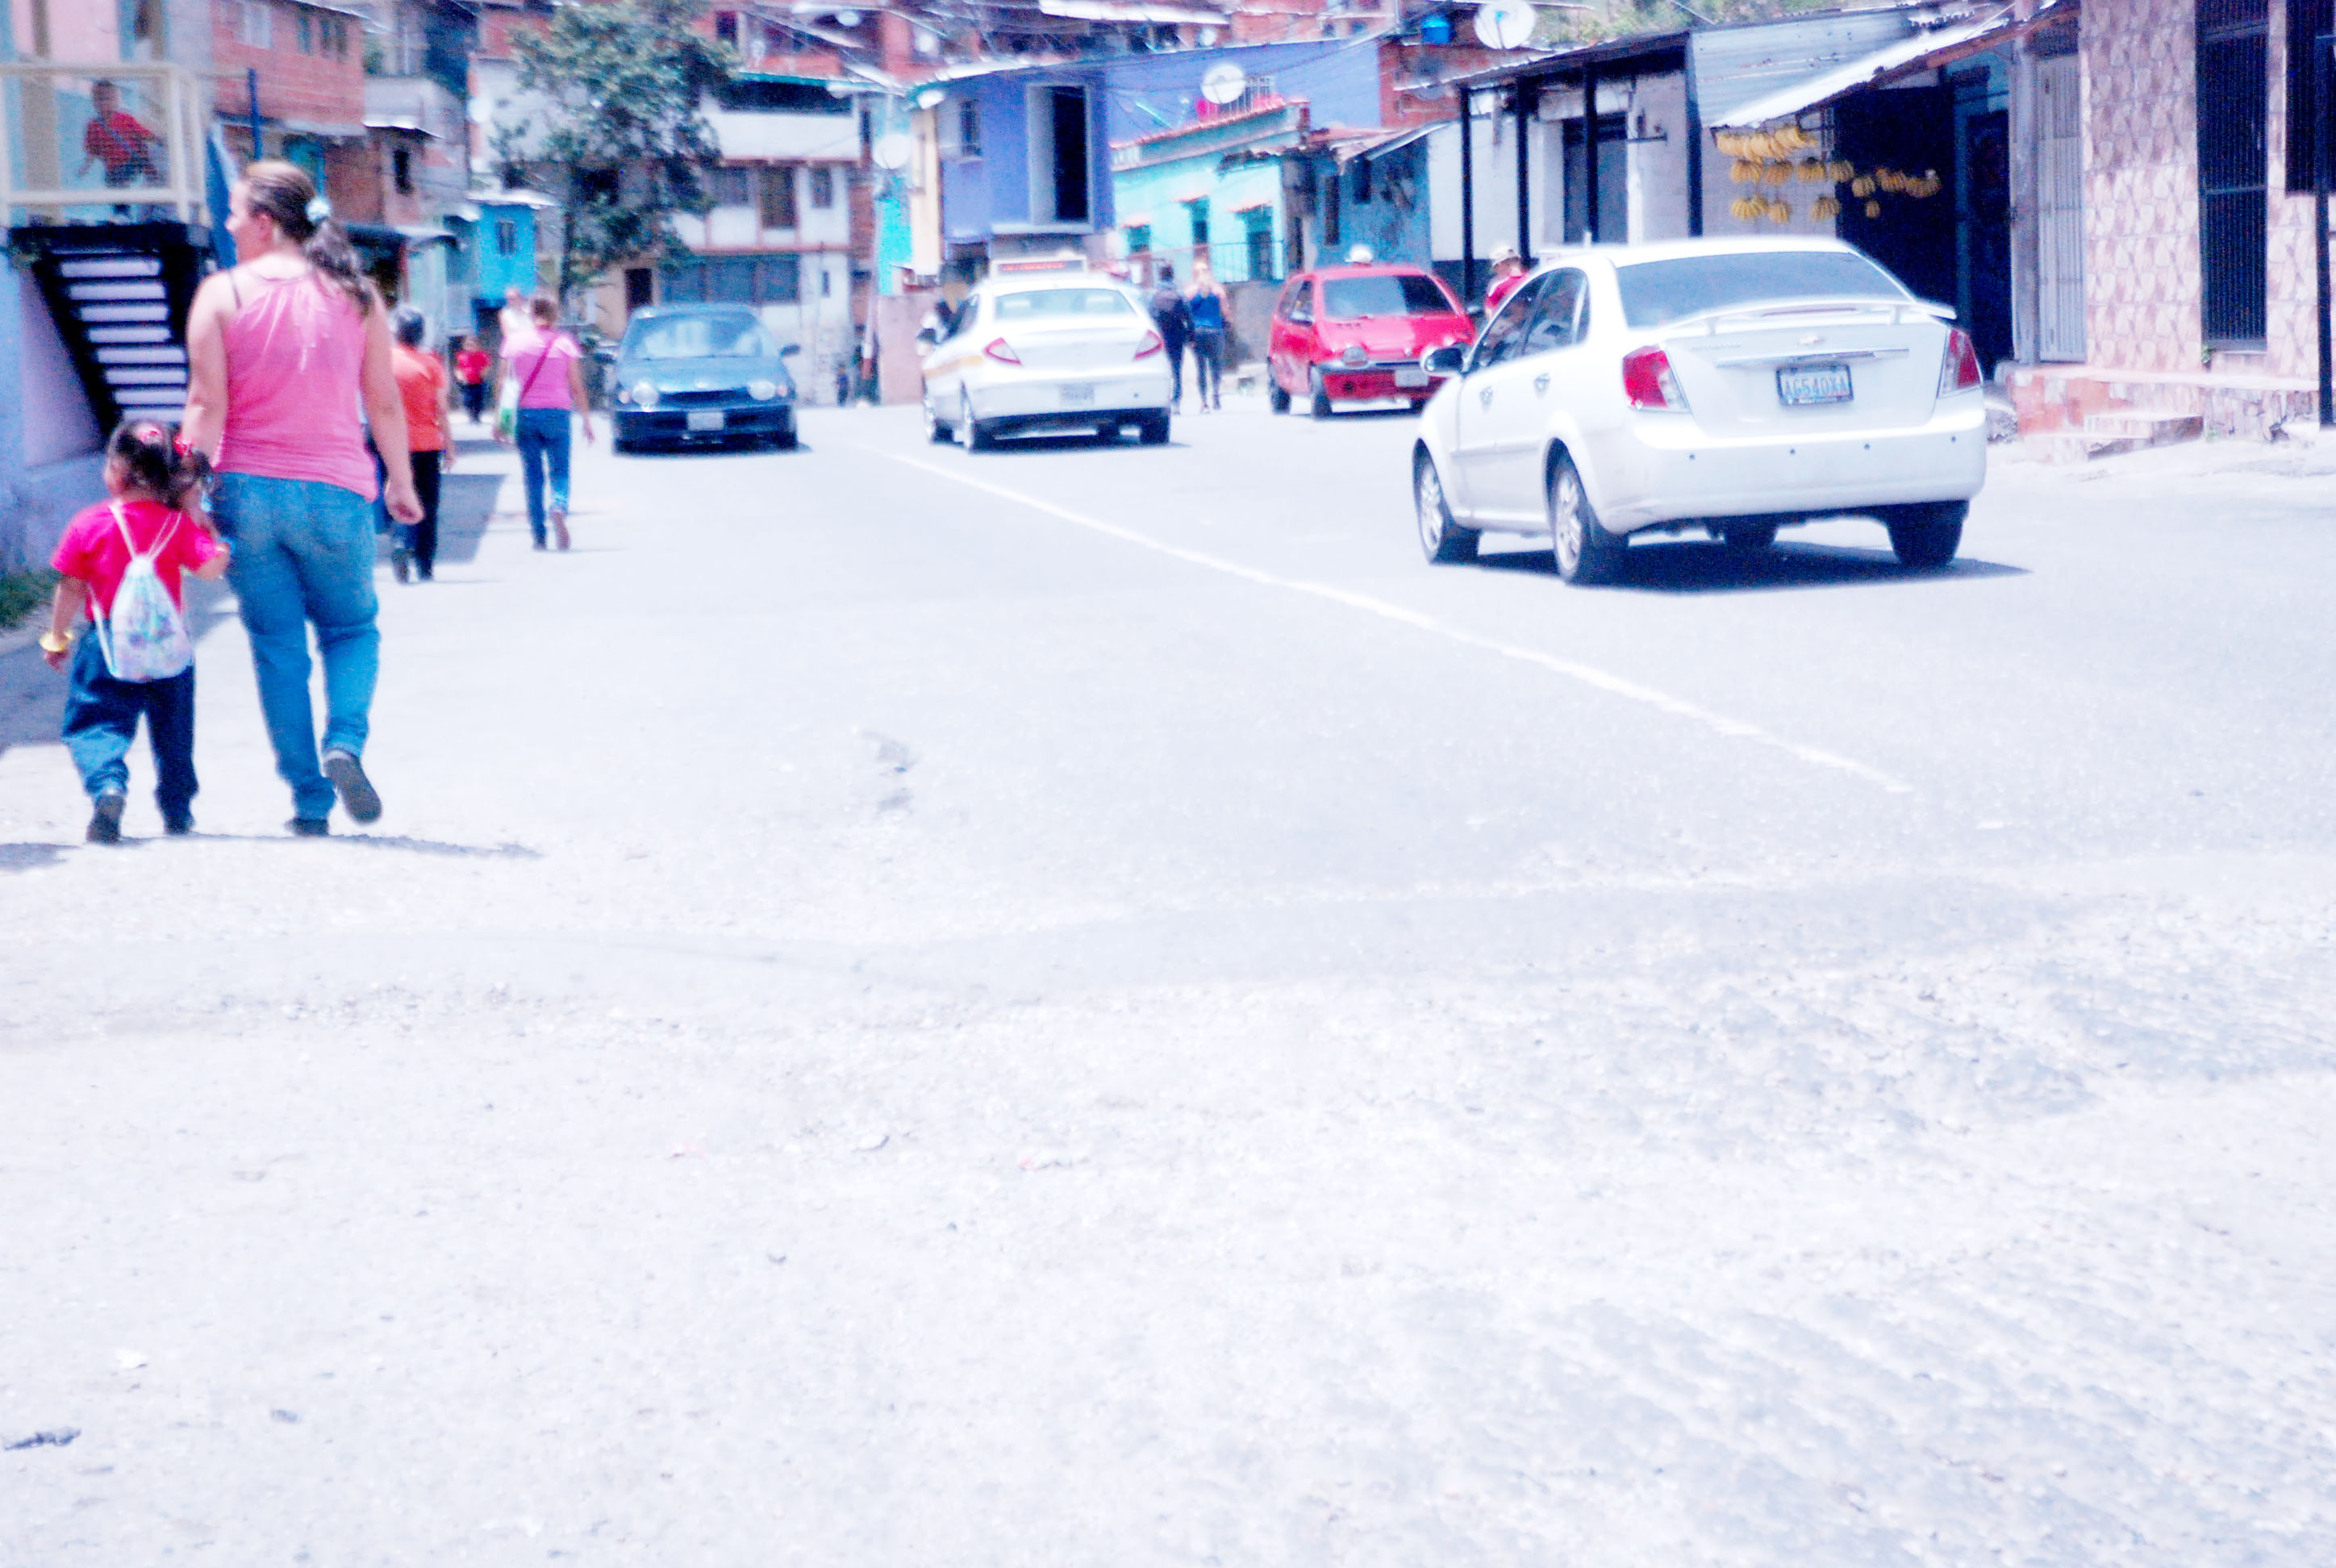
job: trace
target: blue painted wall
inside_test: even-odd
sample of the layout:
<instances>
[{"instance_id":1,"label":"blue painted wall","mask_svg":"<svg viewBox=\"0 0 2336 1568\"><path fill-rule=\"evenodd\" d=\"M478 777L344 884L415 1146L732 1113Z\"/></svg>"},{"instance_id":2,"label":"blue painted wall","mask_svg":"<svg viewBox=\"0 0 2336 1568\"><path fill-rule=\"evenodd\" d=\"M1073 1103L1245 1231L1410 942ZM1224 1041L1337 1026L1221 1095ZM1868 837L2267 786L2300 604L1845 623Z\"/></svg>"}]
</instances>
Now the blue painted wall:
<instances>
[{"instance_id":1,"label":"blue painted wall","mask_svg":"<svg viewBox=\"0 0 2336 1568\"><path fill-rule=\"evenodd\" d=\"M534 294L538 286L534 210L527 206L497 204L490 200L478 202L482 215L476 228L477 244L472 287L478 300L499 304L510 288L518 287L523 294ZM511 255L501 254L498 242L499 224L506 219L516 224L515 248Z\"/></svg>"}]
</instances>

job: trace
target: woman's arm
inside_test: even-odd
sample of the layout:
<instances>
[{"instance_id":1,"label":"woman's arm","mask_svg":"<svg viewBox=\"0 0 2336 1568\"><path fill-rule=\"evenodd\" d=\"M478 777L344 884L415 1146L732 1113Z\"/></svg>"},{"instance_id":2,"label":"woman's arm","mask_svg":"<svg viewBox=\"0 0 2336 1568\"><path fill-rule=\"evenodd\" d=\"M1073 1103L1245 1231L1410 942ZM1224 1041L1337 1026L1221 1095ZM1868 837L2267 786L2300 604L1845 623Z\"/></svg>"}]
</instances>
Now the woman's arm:
<instances>
[{"instance_id":1,"label":"woman's arm","mask_svg":"<svg viewBox=\"0 0 2336 1568\"><path fill-rule=\"evenodd\" d=\"M584 439L589 443L595 441L590 405L582 373L580 356L568 360L567 370L571 404L579 414Z\"/></svg>"},{"instance_id":2,"label":"woman's arm","mask_svg":"<svg viewBox=\"0 0 2336 1568\"><path fill-rule=\"evenodd\" d=\"M407 429L403 401L395 383L386 308L376 294L365 316L365 342L360 385L375 448L380 454L388 479L384 499L391 516L403 524L420 522L423 512L413 485Z\"/></svg>"},{"instance_id":3,"label":"woman's arm","mask_svg":"<svg viewBox=\"0 0 2336 1568\"><path fill-rule=\"evenodd\" d=\"M216 461L227 408L227 368L223 328L233 313L231 287L224 272L207 279L199 289L190 310L188 330L189 384L180 433L191 448Z\"/></svg>"}]
</instances>

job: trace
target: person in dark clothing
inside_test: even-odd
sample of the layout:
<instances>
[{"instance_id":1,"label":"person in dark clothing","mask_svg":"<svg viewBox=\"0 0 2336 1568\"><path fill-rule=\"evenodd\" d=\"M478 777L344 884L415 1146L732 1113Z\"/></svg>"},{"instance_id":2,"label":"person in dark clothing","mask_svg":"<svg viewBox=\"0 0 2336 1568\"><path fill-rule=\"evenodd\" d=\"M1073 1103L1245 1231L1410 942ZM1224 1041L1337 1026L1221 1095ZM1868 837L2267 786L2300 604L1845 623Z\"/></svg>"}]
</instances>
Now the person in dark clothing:
<instances>
[{"instance_id":1,"label":"person in dark clothing","mask_svg":"<svg viewBox=\"0 0 2336 1568\"><path fill-rule=\"evenodd\" d=\"M1173 265L1163 263L1160 268L1158 282L1148 302L1149 312L1162 338L1172 375L1172 412L1181 412L1185 348L1192 334L1192 316L1183 297L1175 286Z\"/></svg>"}]
</instances>

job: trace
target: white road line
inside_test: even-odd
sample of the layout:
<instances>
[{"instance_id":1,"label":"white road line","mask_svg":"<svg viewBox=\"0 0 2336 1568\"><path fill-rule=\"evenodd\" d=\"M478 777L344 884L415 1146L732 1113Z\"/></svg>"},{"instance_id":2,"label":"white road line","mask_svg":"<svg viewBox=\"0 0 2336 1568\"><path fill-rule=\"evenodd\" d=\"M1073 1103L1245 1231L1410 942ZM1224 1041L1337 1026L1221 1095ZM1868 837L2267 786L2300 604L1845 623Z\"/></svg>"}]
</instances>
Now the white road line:
<instances>
[{"instance_id":1,"label":"white road line","mask_svg":"<svg viewBox=\"0 0 2336 1568\"><path fill-rule=\"evenodd\" d=\"M1191 550L915 457L863 445L864 450L1089 530L1192 564L1261 585L1312 596L1572 678L1603 692L1634 701L1719 734L1780 750L1806 764L1849 774L1892 794L1913 794L1913 786L1877 768L1827 750L1791 741L1747 722L1730 718L1596 667L1477 635L1386 600L1324 583L1272 573L1205 552Z\"/></svg>"}]
</instances>

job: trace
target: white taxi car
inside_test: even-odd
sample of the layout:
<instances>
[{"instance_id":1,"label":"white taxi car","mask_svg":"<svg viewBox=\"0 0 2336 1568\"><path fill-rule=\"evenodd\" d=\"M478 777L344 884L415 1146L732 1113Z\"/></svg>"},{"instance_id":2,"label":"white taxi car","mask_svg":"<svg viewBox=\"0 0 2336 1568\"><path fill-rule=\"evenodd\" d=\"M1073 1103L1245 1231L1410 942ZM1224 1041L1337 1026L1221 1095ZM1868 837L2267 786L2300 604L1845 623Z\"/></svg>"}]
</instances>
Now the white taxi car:
<instances>
[{"instance_id":1,"label":"white taxi car","mask_svg":"<svg viewBox=\"0 0 2336 1568\"><path fill-rule=\"evenodd\" d=\"M924 412L930 438L939 443L959 437L971 451L988 450L999 436L1082 429L1108 436L1132 426L1146 444L1163 444L1170 431L1171 379L1163 340L1134 290L1108 276L1074 271L994 274L964 300L950 335L932 347L923 362Z\"/></svg>"},{"instance_id":2,"label":"white taxi car","mask_svg":"<svg viewBox=\"0 0 2336 1568\"><path fill-rule=\"evenodd\" d=\"M1480 530L1547 537L1567 581L1597 581L1614 571L1630 534L1699 528L1739 549L1767 548L1780 527L1835 515L1870 516L1884 524L1896 554L1910 568L1940 568L1956 554L1968 506L1986 478L1986 433L1981 369L1971 338L1861 252L1836 240L1702 240L1573 250L1556 256L1512 294L1473 344L1424 355L1426 368L1452 375L1426 408L1413 459L1414 505L1423 547L1435 561L1473 558Z\"/></svg>"}]
</instances>

